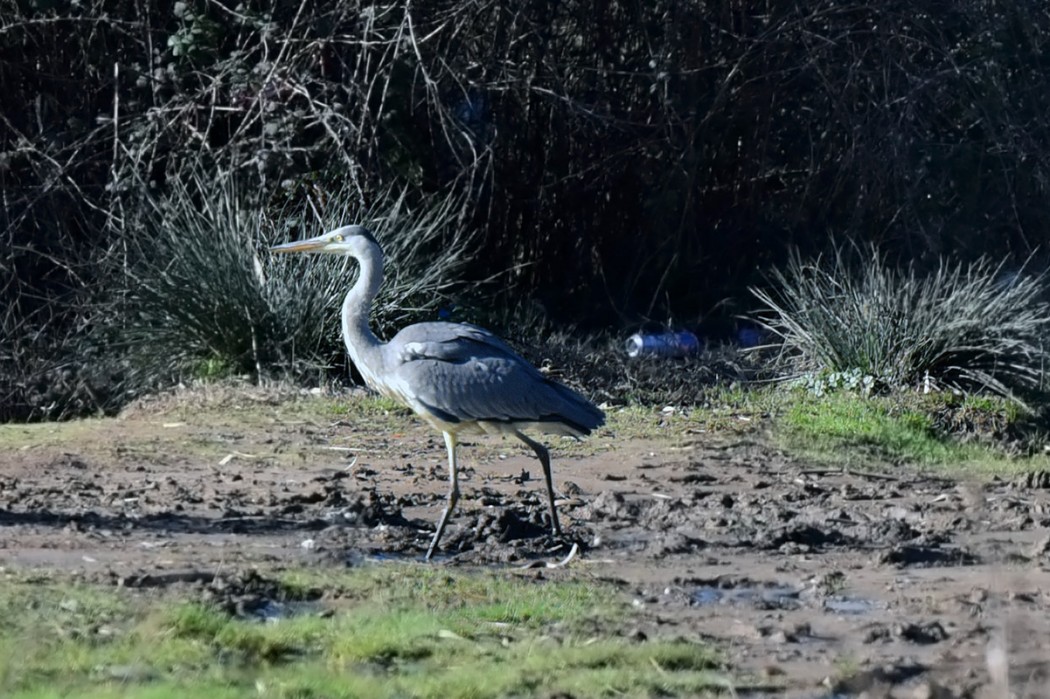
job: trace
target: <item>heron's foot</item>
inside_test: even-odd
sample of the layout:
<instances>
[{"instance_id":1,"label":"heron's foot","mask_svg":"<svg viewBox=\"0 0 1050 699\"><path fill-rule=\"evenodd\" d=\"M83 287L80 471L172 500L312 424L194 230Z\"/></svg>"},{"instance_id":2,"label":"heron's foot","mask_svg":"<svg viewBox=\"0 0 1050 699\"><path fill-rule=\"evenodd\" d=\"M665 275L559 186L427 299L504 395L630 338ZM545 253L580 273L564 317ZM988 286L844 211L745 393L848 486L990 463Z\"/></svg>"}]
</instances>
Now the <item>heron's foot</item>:
<instances>
[{"instance_id":1,"label":"heron's foot","mask_svg":"<svg viewBox=\"0 0 1050 699\"><path fill-rule=\"evenodd\" d=\"M571 530L567 532L561 529L552 527L546 536L546 545L550 550L567 549L575 545L585 550L588 546L587 542L575 535Z\"/></svg>"},{"instance_id":2,"label":"heron's foot","mask_svg":"<svg viewBox=\"0 0 1050 699\"><path fill-rule=\"evenodd\" d=\"M560 524L559 519L555 513L553 516L547 516L542 518L548 526L548 537L551 542L561 542L567 540L564 532Z\"/></svg>"}]
</instances>

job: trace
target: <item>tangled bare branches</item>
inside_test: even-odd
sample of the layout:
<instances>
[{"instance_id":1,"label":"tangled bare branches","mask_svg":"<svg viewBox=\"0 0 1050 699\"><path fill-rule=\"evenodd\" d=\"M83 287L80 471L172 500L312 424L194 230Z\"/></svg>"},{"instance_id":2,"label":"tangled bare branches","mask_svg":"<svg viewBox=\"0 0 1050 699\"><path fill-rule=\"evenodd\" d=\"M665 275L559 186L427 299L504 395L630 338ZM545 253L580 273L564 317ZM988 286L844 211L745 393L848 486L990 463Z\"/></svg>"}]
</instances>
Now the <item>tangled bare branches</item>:
<instances>
[{"instance_id":1,"label":"tangled bare branches","mask_svg":"<svg viewBox=\"0 0 1050 699\"><path fill-rule=\"evenodd\" d=\"M761 269L784 261L791 245L811 253L827 233L887 245L922 262L953 252L1026 255L1047 238L1050 173L1050 59L1039 49L1050 35L1050 15L1039 4L987 1L751 4L739 0L528 3L463 0L311 3L301 0L175 2L174 13L148 0L112 4L97 0L33 8L12 0L0 0L0 299L4 300L0 376L43 375L42 356L90 326L99 271L124 264L127 231L141 229L151 198L164 197L193 174L248 183L246 204L271 217L319 188L347 187L363 210L390 188L410 192L411 203L452 194L461 228L478 231L477 250L463 274L478 279L512 268L515 295L535 298L557 319L591 318L596 325L672 316L688 321L719 306L732 313Z\"/></svg>"}]
</instances>

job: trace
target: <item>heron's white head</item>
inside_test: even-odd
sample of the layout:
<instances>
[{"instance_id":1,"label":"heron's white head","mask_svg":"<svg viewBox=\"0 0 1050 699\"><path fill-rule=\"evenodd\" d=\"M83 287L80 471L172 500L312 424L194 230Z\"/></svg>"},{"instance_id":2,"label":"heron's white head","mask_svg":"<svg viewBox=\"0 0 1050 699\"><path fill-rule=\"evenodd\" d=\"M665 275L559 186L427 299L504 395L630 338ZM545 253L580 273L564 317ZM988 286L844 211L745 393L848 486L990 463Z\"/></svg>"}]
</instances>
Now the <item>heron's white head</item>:
<instances>
[{"instance_id":1,"label":"heron's white head","mask_svg":"<svg viewBox=\"0 0 1050 699\"><path fill-rule=\"evenodd\" d=\"M269 249L273 252L282 253L311 253L348 254L360 259L366 255L370 248L378 247L378 243L369 230L361 225L350 225L336 229L315 237L274 246Z\"/></svg>"}]
</instances>

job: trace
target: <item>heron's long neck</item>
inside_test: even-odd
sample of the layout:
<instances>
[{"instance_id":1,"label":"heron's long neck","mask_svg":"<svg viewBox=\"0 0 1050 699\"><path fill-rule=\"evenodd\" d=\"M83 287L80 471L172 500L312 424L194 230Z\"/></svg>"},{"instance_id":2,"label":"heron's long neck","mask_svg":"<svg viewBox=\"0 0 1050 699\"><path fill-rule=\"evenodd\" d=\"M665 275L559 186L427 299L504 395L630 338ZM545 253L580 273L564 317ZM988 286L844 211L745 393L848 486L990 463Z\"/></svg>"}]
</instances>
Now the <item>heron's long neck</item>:
<instances>
[{"instance_id":1,"label":"heron's long neck","mask_svg":"<svg viewBox=\"0 0 1050 699\"><path fill-rule=\"evenodd\" d=\"M358 279L344 299L341 316L343 337L349 355L367 383L371 384L381 370L380 363L382 356L379 350L383 344L369 328L369 315L373 301L382 282L383 272L383 262L381 253L377 249L374 255L366 256L358 259L360 267Z\"/></svg>"}]
</instances>

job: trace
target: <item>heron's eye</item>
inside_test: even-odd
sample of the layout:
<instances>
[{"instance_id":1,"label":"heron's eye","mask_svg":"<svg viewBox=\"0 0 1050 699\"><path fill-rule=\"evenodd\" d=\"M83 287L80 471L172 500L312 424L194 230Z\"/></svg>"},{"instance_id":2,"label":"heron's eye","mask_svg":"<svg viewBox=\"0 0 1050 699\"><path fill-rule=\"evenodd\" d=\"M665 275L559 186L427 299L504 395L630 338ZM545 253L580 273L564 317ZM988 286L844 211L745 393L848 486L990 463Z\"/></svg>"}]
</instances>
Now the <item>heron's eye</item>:
<instances>
[{"instance_id":1,"label":"heron's eye","mask_svg":"<svg viewBox=\"0 0 1050 699\"><path fill-rule=\"evenodd\" d=\"M338 234L333 236L331 240L334 242L339 243L343 242L343 236L340 234Z\"/></svg>"}]
</instances>

